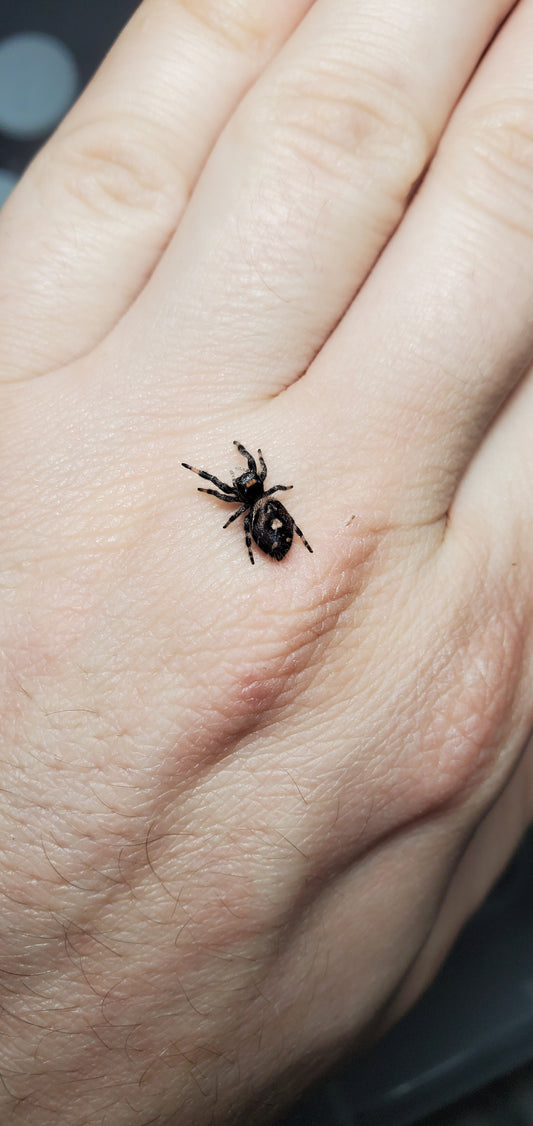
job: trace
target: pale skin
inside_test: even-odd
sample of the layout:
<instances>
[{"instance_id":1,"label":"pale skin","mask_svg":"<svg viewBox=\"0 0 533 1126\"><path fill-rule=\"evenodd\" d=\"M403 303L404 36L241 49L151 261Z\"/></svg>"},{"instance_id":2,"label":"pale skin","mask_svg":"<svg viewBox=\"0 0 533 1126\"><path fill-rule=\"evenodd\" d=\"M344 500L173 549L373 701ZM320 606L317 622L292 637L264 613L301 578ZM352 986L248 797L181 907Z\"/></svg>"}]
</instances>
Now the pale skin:
<instances>
[{"instance_id":1,"label":"pale skin","mask_svg":"<svg viewBox=\"0 0 533 1126\"><path fill-rule=\"evenodd\" d=\"M378 1033L410 1005L434 974L462 925L501 872L530 820L532 803L533 481L533 2L433 0L145 0L93 82L0 213L2 775L0 795L0 1119L3 1125L200 1126L274 1114L310 1071ZM239 520L223 531L228 505L200 494L181 462L207 468L225 482L242 469L232 441L265 453L271 483L294 483L286 504L314 547L311 556L297 538L281 564L258 552L251 568Z\"/></svg>"}]
</instances>

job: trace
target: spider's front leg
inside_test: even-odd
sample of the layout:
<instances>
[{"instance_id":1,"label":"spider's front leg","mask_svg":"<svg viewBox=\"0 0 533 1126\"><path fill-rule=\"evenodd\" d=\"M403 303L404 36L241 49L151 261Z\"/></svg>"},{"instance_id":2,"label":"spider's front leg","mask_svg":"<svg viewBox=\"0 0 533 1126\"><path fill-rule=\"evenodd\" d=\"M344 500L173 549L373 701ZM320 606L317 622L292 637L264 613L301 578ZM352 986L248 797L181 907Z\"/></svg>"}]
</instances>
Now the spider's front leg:
<instances>
[{"instance_id":1,"label":"spider's front leg","mask_svg":"<svg viewBox=\"0 0 533 1126\"><path fill-rule=\"evenodd\" d=\"M261 449L258 449L258 459L260 468L259 479L262 483L264 481L267 475L267 467L264 459L262 453Z\"/></svg>"},{"instance_id":2,"label":"spider's front leg","mask_svg":"<svg viewBox=\"0 0 533 1126\"><path fill-rule=\"evenodd\" d=\"M248 469L255 475L257 474L257 467L255 459L253 457L246 449L242 444L235 440L233 444L234 444L239 452L247 461L248 465Z\"/></svg>"},{"instance_id":3,"label":"spider's front leg","mask_svg":"<svg viewBox=\"0 0 533 1126\"><path fill-rule=\"evenodd\" d=\"M224 494L214 489L210 489L199 487L197 491L200 491L216 497L226 502L235 503L239 500L238 496L234 495L230 495Z\"/></svg>"},{"instance_id":4,"label":"spider's front leg","mask_svg":"<svg viewBox=\"0 0 533 1126\"><path fill-rule=\"evenodd\" d=\"M181 463L183 467L191 471L202 478L212 482L222 493L234 495L234 486L223 482L215 476L206 471L193 467L186 463ZM200 487L198 491L213 492L212 490L202 489ZM224 497L221 499L230 499ZM217 495L215 492L213 495Z\"/></svg>"}]
</instances>

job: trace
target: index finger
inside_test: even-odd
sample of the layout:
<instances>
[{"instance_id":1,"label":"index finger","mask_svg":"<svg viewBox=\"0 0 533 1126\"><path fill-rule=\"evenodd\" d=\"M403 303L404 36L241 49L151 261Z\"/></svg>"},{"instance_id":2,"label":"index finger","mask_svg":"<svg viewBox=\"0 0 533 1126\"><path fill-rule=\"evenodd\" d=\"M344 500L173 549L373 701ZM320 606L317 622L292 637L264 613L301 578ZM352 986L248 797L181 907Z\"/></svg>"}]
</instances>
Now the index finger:
<instances>
[{"instance_id":1,"label":"index finger","mask_svg":"<svg viewBox=\"0 0 533 1126\"><path fill-rule=\"evenodd\" d=\"M3 379L22 379L66 363L87 351L106 335L142 287L175 230L200 171L222 127L243 94L314 0L144 0L84 94L46 145L0 212L0 368Z\"/></svg>"}]
</instances>

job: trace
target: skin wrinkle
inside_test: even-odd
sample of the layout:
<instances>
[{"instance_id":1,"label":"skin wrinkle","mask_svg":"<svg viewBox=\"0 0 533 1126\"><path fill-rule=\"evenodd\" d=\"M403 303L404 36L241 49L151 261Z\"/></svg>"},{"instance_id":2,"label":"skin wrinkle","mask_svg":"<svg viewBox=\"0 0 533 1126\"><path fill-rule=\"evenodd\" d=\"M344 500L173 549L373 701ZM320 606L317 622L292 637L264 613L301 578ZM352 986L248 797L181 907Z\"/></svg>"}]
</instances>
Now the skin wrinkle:
<instances>
[{"instance_id":1,"label":"skin wrinkle","mask_svg":"<svg viewBox=\"0 0 533 1126\"><path fill-rule=\"evenodd\" d=\"M96 221L119 220L121 226L133 232L145 215L149 217L156 246L162 253L172 234L172 219L187 203L189 187L185 172L173 163L172 138L156 127L151 119L144 121L138 115L130 123L119 112L114 119L86 120L61 131L61 145L46 158L55 161L63 175L62 185L64 192L88 211ZM74 253L77 248L74 233L72 247L63 249L65 254ZM63 166L68 155L69 171L65 174ZM49 175L48 169L42 174L45 183ZM137 293L137 284L131 294Z\"/></svg>"},{"instance_id":2,"label":"skin wrinkle","mask_svg":"<svg viewBox=\"0 0 533 1126\"><path fill-rule=\"evenodd\" d=\"M264 3L251 5L247 0L228 0L221 6L218 0L177 0L180 7L224 44L243 53L255 49L262 48L263 41L268 40L272 33L272 22L270 17L268 0Z\"/></svg>"},{"instance_id":3,"label":"skin wrinkle","mask_svg":"<svg viewBox=\"0 0 533 1126\"><path fill-rule=\"evenodd\" d=\"M337 72L328 76L329 92L322 87L317 98L315 75L306 95L304 81L297 85L287 111L287 91L283 90L284 115L280 119L280 128L291 130L286 146L289 152L309 163L328 178L328 183L337 183L345 189L355 181L370 187L370 175L366 176L362 156L374 166L374 185L376 171L374 149L379 152L382 180L391 179L391 217L382 219L384 229L388 228L393 217L400 213L408 192L427 163L429 139L425 134L423 127L406 105L399 102L394 91L384 82L378 85L375 78L369 83L362 81L359 94L353 91L353 73L349 73L350 82L339 86L340 76ZM338 127L342 120L344 124L337 141Z\"/></svg>"},{"instance_id":4,"label":"skin wrinkle","mask_svg":"<svg viewBox=\"0 0 533 1126\"><path fill-rule=\"evenodd\" d=\"M502 94L500 100L492 104L476 107L475 112L466 113L462 133L458 132L446 142L446 150L461 145L460 157L462 174L455 184L455 190L460 192L471 208L474 203L476 213L485 214L503 224L504 230L510 230L528 238L533 237L533 209L531 203L531 186L533 166L533 131L531 127L531 106L528 94L518 89ZM446 165L449 176L455 164L448 158ZM505 199L506 207L502 206L501 199ZM502 182L506 191L500 191Z\"/></svg>"}]
</instances>

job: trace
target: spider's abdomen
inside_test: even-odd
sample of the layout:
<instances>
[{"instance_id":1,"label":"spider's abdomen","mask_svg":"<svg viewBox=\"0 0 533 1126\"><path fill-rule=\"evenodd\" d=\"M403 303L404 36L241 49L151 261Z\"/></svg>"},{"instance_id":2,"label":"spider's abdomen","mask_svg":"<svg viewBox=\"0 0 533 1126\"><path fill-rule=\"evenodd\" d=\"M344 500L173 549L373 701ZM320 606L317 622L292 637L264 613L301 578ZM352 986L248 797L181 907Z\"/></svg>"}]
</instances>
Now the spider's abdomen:
<instances>
[{"instance_id":1,"label":"spider's abdomen","mask_svg":"<svg viewBox=\"0 0 533 1126\"><path fill-rule=\"evenodd\" d=\"M251 531L254 541L261 550L271 557L277 560L283 559L292 545L294 521L280 501L270 498L264 498L256 503L252 511Z\"/></svg>"}]
</instances>

